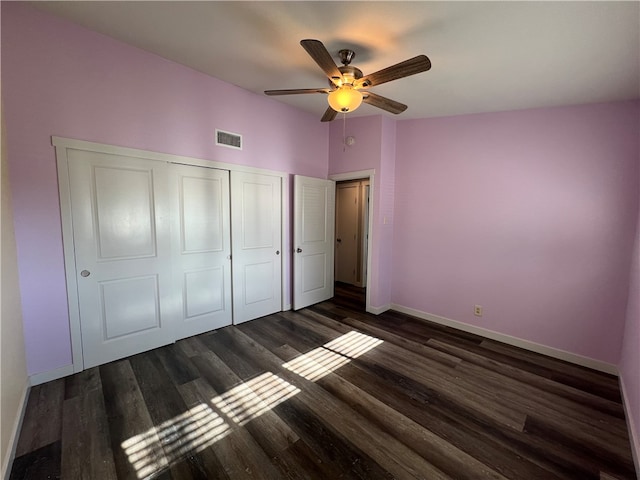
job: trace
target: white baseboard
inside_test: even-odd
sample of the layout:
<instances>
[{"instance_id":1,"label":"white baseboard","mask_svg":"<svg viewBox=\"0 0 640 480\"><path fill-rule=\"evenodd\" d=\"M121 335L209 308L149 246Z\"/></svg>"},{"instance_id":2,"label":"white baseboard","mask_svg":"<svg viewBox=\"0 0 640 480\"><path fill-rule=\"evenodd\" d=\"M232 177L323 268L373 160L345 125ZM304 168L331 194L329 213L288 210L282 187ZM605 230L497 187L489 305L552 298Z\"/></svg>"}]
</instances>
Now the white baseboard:
<instances>
[{"instance_id":1,"label":"white baseboard","mask_svg":"<svg viewBox=\"0 0 640 480\"><path fill-rule=\"evenodd\" d=\"M638 412L633 412L628 402L628 398L626 394L626 388L623 376L620 376L620 385L627 426L629 433L632 453L635 467L638 478L640 480L640 432L635 430L635 424L634 420L638 420L633 416L638 414Z\"/></svg>"},{"instance_id":2,"label":"white baseboard","mask_svg":"<svg viewBox=\"0 0 640 480\"><path fill-rule=\"evenodd\" d=\"M23 421L30 389L29 382L27 381L24 386L23 392L21 398L19 411L14 423L8 443L9 447L9 451L5 457L5 461L2 466L2 480L9 480L17 446L18 440L19 440L18 436L22 426Z\"/></svg>"},{"instance_id":3,"label":"white baseboard","mask_svg":"<svg viewBox=\"0 0 640 480\"><path fill-rule=\"evenodd\" d=\"M66 365L68 366L61 367L54 370L32 375L29 378L31 386L34 386L61 378L74 374L74 365Z\"/></svg>"},{"instance_id":4,"label":"white baseboard","mask_svg":"<svg viewBox=\"0 0 640 480\"><path fill-rule=\"evenodd\" d=\"M387 311L391 309L392 307L391 303L380 307L375 307L371 306L367 307L366 311L373 314L378 315Z\"/></svg>"},{"instance_id":5,"label":"white baseboard","mask_svg":"<svg viewBox=\"0 0 640 480\"><path fill-rule=\"evenodd\" d=\"M450 327L487 338L545 355L613 375L618 375L618 370L616 365L605 362L541 344L497 332L436 315L424 312L400 305L392 304L391 309L442 325Z\"/></svg>"}]
</instances>

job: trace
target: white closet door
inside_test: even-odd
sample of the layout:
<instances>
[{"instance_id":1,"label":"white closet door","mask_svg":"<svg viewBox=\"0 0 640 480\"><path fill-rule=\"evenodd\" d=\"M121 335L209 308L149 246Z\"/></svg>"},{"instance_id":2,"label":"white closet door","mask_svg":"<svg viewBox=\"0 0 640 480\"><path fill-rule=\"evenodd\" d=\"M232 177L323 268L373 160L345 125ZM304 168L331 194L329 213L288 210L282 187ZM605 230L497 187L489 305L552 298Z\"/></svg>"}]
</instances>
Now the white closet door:
<instances>
[{"instance_id":1,"label":"white closet door","mask_svg":"<svg viewBox=\"0 0 640 480\"><path fill-rule=\"evenodd\" d=\"M174 203L173 226L173 267L176 292L179 292L181 314L175 337L181 339L232 324L231 294L231 263L229 185L229 171L182 165L171 165L172 199Z\"/></svg>"},{"instance_id":2,"label":"white closet door","mask_svg":"<svg viewBox=\"0 0 640 480\"><path fill-rule=\"evenodd\" d=\"M294 286L293 308L297 310L305 307L332 298L334 291L334 237L335 215L335 185L334 181L295 175L294 180Z\"/></svg>"},{"instance_id":3,"label":"white closet door","mask_svg":"<svg viewBox=\"0 0 640 480\"><path fill-rule=\"evenodd\" d=\"M232 260L234 324L237 324L282 310L281 287L282 274L281 217L281 178L273 176L240 172L231 172Z\"/></svg>"},{"instance_id":4,"label":"white closet door","mask_svg":"<svg viewBox=\"0 0 640 480\"><path fill-rule=\"evenodd\" d=\"M69 174L77 279L82 336L84 367L88 368L172 342L176 313L172 296L171 262L170 207L168 191L168 164L138 158L75 150L69 151Z\"/></svg>"}]
</instances>

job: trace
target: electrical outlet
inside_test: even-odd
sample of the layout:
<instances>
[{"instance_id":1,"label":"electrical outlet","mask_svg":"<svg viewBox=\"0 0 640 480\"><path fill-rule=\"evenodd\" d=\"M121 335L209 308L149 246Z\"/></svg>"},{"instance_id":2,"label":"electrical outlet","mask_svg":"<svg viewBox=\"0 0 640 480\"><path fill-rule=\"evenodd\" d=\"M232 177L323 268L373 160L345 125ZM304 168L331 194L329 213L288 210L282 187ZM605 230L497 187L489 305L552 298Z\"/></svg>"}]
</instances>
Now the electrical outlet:
<instances>
[{"instance_id":1,"label":"electrical outlet","mask_svg":"<svg viewBox=\"0 0 640 480\"><path fill-rule=\"evenodd\" d=\"M480 305L475 305L474 308L474 315L480 317L483 315L483 307Z\"/></svg>"}]
</instances>

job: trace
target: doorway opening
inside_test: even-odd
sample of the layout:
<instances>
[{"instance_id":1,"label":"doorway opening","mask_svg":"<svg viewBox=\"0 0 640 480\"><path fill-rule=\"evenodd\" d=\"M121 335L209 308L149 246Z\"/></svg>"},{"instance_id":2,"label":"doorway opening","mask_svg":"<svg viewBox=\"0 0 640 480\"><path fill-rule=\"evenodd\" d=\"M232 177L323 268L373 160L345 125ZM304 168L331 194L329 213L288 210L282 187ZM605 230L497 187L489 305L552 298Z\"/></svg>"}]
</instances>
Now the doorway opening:
<instances>
[{"instance_id":1,"label":"doorway opening","mask_svg":"<svg viewBox=\"0 0 640 480\"><path fill-rule=\"evenodd\" d=\"M366 311L366 290L368 281L369 215L370 181L369 177L363 177L339 181L336 184L335 247L335 273L334 302L356 310Z\"/></svg>"}]
</instances>

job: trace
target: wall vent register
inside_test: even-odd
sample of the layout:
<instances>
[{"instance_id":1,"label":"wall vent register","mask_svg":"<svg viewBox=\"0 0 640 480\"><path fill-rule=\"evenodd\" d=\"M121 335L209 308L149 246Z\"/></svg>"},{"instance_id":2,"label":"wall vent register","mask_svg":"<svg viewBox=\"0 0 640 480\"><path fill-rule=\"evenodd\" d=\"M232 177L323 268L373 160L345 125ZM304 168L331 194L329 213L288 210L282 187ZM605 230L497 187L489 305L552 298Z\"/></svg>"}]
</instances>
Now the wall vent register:
<instances>
[{"instance_id":1,"label":"wall vent register","mask_svg":"<svg viewBox=\"0 0 640 480\"><path fill-rule=\"evenodd\" d=\"M219 145L240 150L242 150L242 135L217 129L216 130L216 145Z\"/></svg>"}]
</instances>

